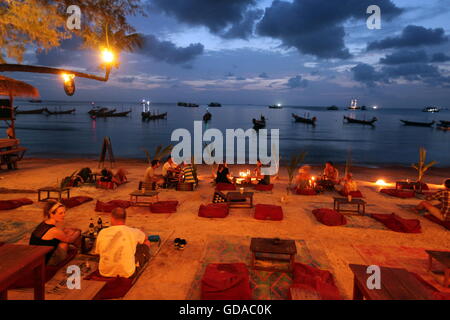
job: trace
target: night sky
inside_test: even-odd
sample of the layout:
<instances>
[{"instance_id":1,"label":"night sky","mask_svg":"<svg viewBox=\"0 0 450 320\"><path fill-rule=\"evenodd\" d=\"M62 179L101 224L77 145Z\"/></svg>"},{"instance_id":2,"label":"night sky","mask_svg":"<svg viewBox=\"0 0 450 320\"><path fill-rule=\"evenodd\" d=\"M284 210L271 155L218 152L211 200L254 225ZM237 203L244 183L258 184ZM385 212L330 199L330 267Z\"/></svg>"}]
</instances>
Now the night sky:
<instances>
[{"instance_id":1,"label":"night sky","mask_svg":"<svg viewBox=\"0 0 450 320\"><path fill-rule=\"evenodd\" d=\"M77 79L77 93L72 97L65 96L60 78L50 75L40 75L13 73L8 75L28 81L39 88L43 99L127 101L138 101L144 98L157 102L189 101L203 103L218 101L223 103L262 104L282 103L286 105L348 105L351 98L358 98L362 104L376 104L382 107L423 107L431 104L450 108L450 0L305 0L280 1L262 0L152 0L148 2L148 17L131 17L130 21L145 38L145 48L133 54L120 54L120 68L114 71L108 83ZM27 54L25 63L68 68L102 74L97 68L99 60L95 52L81 51L77 39L64 42L60 48L38 54L31 47ZM369 15L365 11L370 4L381 6L382 30L369 30L365 24Z\"/></svg>"}]
</instances>

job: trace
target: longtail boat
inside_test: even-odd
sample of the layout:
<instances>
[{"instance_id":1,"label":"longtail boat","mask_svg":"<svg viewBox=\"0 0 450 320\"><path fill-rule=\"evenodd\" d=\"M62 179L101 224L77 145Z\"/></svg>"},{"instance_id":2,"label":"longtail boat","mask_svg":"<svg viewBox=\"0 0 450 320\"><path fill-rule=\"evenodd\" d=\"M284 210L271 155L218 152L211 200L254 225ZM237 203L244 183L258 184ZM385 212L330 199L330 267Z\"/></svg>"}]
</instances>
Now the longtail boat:
<instances>
[{"instance_id":1,"label":"longtail boat","mask_svg":"<svg viewBox=\"0 0 450 320\"><path fill-rule=\"evenodd\" d=\"M261 115L261 116L260 120L254 119L252 119L253 125L254 125L254 129L260 129L265 127L266 125L266 121L265 117Z\"/></svg>"},{"instance_id":2,"label":"longtail boat","mask_svg":"<svg viewBox=\"0 0 450 320\"><path fill-rule=\"evenodd\" d=\"M120 112L116 113L114 108L114 110L109 111L101 113L98 113L97 112L96 117L104 118L105 117L124 117L129 116L127 115L133 111L131 110L123 112Z\"/></svg>"},{"instance_id":3,"label":"longtail boat","mask_svg":"<svg viewBox=\"0 0 450 320\"><path fill-rule=\"evenodd\" d=\"M32 110L18 110L18 108L16 108L15 111L16 114L41 114L47 109L45 108L38 109Z\"/></svg>"},{"instance_id":4,"label":"longtail boat","mask_svg":"<svg viewBox=\"0 0 450 320\"><path fill-rule=\"evenodd\" d=\"M358 124L365 125L369 125L374 126L374 123L379 120L375 117L371 120L361 120L353 118L346 116L344 116L344 119L347 120L347 123Z\"/></svg>"},{"instance_id":5,"label":"longtail boat","mask_svg":"<svg viewBox=\"0 0 450 320\"><path fill-rule=\"evenodd\" d=\"M222 105L220 103L216 102L212 102L207 105L210 107L222 107Z\"/></svg>"},{"instance_id":6,"label":"longtail boat","mask_svg":"<svg viewBox=\"0 0 450 320\"><path fill-rule=\"evenodd\" d=\"M94 108L89 111L88 110L88 114L92 115L96 115L96 114L101 112L104 113L102 112L107 112L108 110L108 108L102 107L96 107Z\"/></svg>"},{"instance_id":7,"label":"longtail boat","mask_svg":"<svg viewBox=\"0 0 450 320\"><path fill-rule=\"evenodd\" d=\"M293 113L292 114L292 115L295 120L295 122L301 123L312 124L310 125L315 125L317 118L316 117L310 118L302 117L297 115Z\"/></svg>"},{"instance_id":8,"label":"longtail boat","mask_svg":"<svg viewBox=\"0 0 450 320\"><path fill-rule=\"evenodd\" d=\"M210 119L211 121L212 115L211 113L207 111L204 115L203 117L203 121L206 122L208 122Z\"/></svg>"},{"instance_id":9,"label":"longtail boat","mask_svg":"<svg viewBox=\"0 0 450 320\"><path fill-rule=\"evenodd\" d=\"M76 111L75 107L74 109L59 111L51 111L46 108L45 111L48 115L55 115L70 114L74 113Z\"/></svg>"},{"instance_id":10,"label":"longtail boat","mask_svg":"<svg viewBox=\"0 0 450 320\"><path fill-rule=\"evenodd\" d=\"M151 112L149 111L145 112L141 112L142 120L154 120L165 119L167 116L167 112L160 114L151 114Z\"/></svg>"},{"instance_id":11,"label":"longtail boat","mask_svg":"<svg viewBox=\"0 0 450 320\"><path fill-rule=\"evenodd\" d=\"M440 123L442 126L450 126L450 121L441 120Z\"/></svg>"},{"instance_id":12,"label":"longtail boat","mask_svg":"<svg viewBox=\"0 0 450 320\"><path fill-rule=\"evenodd\" d=\"M400 120L404 125L409 126L415 126L426 127L430 127L434 125L435 123L435 121L429 122L430 123L424 122L417 122L404 120Z\"/></svg>"}]
</instances>

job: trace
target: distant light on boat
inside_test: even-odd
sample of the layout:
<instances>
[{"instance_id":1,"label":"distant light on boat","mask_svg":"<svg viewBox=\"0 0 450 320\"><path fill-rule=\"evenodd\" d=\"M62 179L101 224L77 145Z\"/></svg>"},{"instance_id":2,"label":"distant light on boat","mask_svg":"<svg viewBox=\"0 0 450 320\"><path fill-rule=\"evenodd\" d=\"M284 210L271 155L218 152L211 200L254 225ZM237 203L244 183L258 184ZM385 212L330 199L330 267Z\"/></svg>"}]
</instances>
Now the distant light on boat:
<instances>
[{"instance_id":1,"label":"distant light on boat","mask_svg":"<svg viewBox=\"0 0 450 320\"><path fill-rule=\"evenodd\" d=\"M381 179L377 180L375 184L378 186L386 186L390 185L383 180L384 179Z\"/></svg>"},{"instance_id":2,"label":"distant light on boat","mask_svg":"<svg viewBox=\"0 0 450 320\"><path fill-rule=\"evenodd\" d=\"M373 106L373 109L378 109L378 106Z\"/></svg>"},{"instance_id":3,"label":"distant light on boat","mask_svg":"<svg viewBox=\"0 0 450 320\"><path fill-rule=\"evenodd\" d=\"M279 103L278 102L277 106L280 107L283 105Z\"/></svg>"}]
</instances>

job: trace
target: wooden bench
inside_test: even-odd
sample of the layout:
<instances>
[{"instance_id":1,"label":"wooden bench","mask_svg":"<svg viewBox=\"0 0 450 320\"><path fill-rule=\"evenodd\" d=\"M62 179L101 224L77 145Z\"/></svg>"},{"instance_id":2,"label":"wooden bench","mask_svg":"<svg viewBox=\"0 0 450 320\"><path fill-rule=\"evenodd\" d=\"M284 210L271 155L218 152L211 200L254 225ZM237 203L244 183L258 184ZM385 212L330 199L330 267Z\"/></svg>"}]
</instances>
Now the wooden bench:
<instances>
[{"instance_id":1,"label":"wooden bench","mask_svg":"<svg viewBox=\"0 0 450 320\"><path fill-rule=\"evenodd\" d=\"M0 169L3 164L7 165L8 170L9 169L17 169L17 162L21 160L26 152L27 148L23 147L17 147L15 148L11 148L10 150L6 150L0 151Z\"/></svg>"}]
</instances>

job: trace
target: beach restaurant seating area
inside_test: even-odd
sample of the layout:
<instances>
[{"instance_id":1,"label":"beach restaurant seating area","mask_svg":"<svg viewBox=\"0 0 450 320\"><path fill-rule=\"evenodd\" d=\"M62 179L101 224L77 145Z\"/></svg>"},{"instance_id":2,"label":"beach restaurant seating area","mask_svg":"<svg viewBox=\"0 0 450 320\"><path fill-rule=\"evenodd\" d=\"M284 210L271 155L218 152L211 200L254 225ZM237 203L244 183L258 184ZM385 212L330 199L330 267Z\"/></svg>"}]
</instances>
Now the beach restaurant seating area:
<instances>
[{"instance_id":1,"label":"beach restaurant seating area","mask_svg":"<svg viewBox=\"0 0 450 320\"><path fill-rule=\"evenodd\" d=\"M78 170L70 176L57 178L58 185L44 187L46 179L41 179L35 193L26 195L0 194L0 228L5 231L0 240L0 299L152 299L167 298L221 300L290 300L393 299L441 300L450 298L450 250L444 250L449 244L449 217L442 219L421 207L421 203L447 187L441 185L411 183L405 179L382 184L359 179L357 191L347 191L321 177L311 178L306 187L302 182L293 185L280 173L275 176L253 177L249 169L240 167L229 171L240 171L227 182L216 182L216 177L203 173L211 170L207 165L199 169L197 183L191 185L142 182L143 166L117 170L121 179L111 170ZM112 216L117 209L127 213L127 225L141 228L149 241L148 259L141 263L131 277L101 275L96 243L99 234L111 226ZM72 243L66 257L55 265L46 265L49 247L27 244L31 233L42 218L42 209L50 200L67 209L65 223L80 230L79 238ZM81 271L83 287L78 296L65 287L67 265L78 265ZM367 290L368 267L378 265L383 273L381 290ZM177 279L177 268L191 268ZM171 292L174 281L180 281L178 288ZM28 276L39 269L40 278Z\"/></svg>"}]
</instances>

